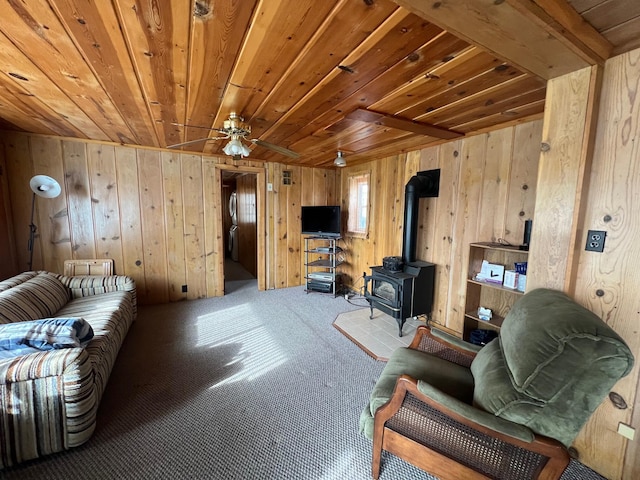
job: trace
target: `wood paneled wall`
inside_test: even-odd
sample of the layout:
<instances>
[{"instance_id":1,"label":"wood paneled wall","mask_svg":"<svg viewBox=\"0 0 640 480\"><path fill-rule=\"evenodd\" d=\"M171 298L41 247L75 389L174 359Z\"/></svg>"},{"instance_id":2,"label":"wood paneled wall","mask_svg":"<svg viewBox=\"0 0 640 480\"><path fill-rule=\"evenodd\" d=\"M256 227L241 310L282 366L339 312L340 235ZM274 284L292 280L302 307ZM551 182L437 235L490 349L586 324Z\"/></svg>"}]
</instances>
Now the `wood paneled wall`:
<instances>
[{"instance_id":1,"label":"wood paneled wall","mask_svg":"<svg viewBox=\"0 0 640 480\"><path fill-rule=\"evenodd\" d=\"M637 189L640 184L640 48L609 60L605 66L593 158L586 184L587 192L585 213L576 233L575 283L572 293L578 301L597 314L625 339L635 356L636 364L632 372L614 387L614 391L621 395L630 408L622 410L616 408L606 399L582 431L575 443L583 461L607 478L614 479L640 479L640 449L638 445L640 422L640 337L638 333L640 322L640 229L640 196ZM588 229L603 230L607 233L603 254L584 251ZM628 441L616 432L620 422L633 426L636 431L635 441Z\"/></svg>"},{"instance_id":2,"label":"wood paneled wall","mask_svg":"<svg viewBox=\"0 0 640 480\"><path fill-rule=\"evenodd\" d=\"M223 265L224 257L222 211L227 205L221 194L221 169L246 171L256 178L257 194L250 201L256 205L258 230L255 258L263 278L258 278L259 288L281 288L300 284L300 241L299 208L302 201L326 202L335 196L335 172L301 166L293 170L294 185L280 188L282 165L247 160L235 163L225 157L211 157L159 150L11 132L0 132L1 152L6 165L6 175L2 177L8 187L15 243L18 247L5 264L15 261L15 267L3 273L5 277L25 270L28 262L27 239L32 194L29 188L29 180L35 174L45 174L59 180L63 193L55 199L36 198L36 223L38 227L33 268L63 273L63 260L73 258L114 258L117 273L130 275L137 281L140 303L157 303L222 295L224 290ZM273 192L266 193L266 182L274 184ZM182 293L182 285L187 285L188 292Z\"/></svg>"},{"instance_id":3,"label":"wood paneled wall","mask_svg":"<svg viewBox=\"0 0 640 480\"><path fill-rule=\"evenodd\" d=\"M270 283L267 288L280 288L293 285L300 285L304 277L304 242L301 233L300 213L302 205L333 205L339 203L336 193L337 174L335 170L316 169L271 163L267 163L267 168L272 190L268 192L268 205L269 217L267 223L270 242L269 251L272 255L267 259ZM283 184L283 171L291 171L291 185Z\"/></svg>"},{"instance_id":4,"label":"wood paneled wall","mask_svg":"<svg viewBox=\"0 0 640 480\"><path fill-rule=\"evenodd\" d=\"M257 276L257 180L255 175L251 174L240 176L236 181L237 201L238 239L238 249L239 261L246 270L254 276Z\"/></svg>"},{"instance_id":5,"label":"wood paneled wall","mask_svg":"<svg viewBox=\"0 0 640 480\"><path fill-rule=\"evenodd\" d=\"M12 213L10 208L11 204L4 155L4 151L0 148L0 260L0 278L2 279L12 276L17 270L17 260L15 238L13 231Z\"/></svg>"},{"instance_id":6,"label":"wood paneled wall","mask_svg":"<svg viewBox=\"0 0 640 480\"><path fill-rule=\"evenodd\" d=\"M453 331L462 333L469 248L470 242L502 240L517 245L522 242L525 219L533 218L536 180L542 127L542 121L535 121L452 142L419 151L387 158L341 170L341 194L343 209L347 207L349 176L365 171L371 174L369 238L344 238L347 251L347 264L341 269L346 275L346 283L361 292L363 272L370 273L369 266L380 265L384 256L402 254L402 236L404 217L404 185L418 171L441 168L440 197L421 199L417 253L417 259L436 263L435 306L432 319Z\"/></svg>"}]
</instances>

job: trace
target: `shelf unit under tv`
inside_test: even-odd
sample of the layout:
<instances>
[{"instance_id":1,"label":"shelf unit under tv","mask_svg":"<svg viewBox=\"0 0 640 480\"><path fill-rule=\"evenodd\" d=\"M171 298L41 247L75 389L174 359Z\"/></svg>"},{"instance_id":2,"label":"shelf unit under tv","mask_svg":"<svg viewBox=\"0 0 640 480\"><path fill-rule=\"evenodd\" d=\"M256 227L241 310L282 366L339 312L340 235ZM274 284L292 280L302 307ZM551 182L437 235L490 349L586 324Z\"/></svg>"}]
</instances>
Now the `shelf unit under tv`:
<instances>
[{"instance_id":1,"label":"shelf unit under tv","mask_svg":"<svg viewBox=\"0 0 640 480\"><path fill-rule=\"evenodd\" d=\"M342 262L339 258L343 252L342 248L338 247L337 243L340 237L334 236L318 236L314 235L305 237L305 288L306 293L316 292L337 295L340 276L337 270Z\"/></svg>"}]
</instances>

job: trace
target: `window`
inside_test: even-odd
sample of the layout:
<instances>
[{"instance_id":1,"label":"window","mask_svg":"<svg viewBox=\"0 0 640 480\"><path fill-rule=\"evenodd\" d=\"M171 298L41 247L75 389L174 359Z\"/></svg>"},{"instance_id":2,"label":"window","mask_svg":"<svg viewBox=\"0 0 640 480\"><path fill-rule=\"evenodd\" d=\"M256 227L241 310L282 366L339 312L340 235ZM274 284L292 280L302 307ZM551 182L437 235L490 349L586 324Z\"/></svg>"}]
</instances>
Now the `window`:
<instances>
[{"instance_id":1,"label":"window","mask_svg":"<svg viewBox=\"0 0 640 480\"><path fill-rule=\"evenodd\" d=\"M347 224L348 234L355 236L366 237L368 233L369 192L369 188L370 174L367 172L349 176L349 192L348 225Z\"/></svg>"}]
</instances>

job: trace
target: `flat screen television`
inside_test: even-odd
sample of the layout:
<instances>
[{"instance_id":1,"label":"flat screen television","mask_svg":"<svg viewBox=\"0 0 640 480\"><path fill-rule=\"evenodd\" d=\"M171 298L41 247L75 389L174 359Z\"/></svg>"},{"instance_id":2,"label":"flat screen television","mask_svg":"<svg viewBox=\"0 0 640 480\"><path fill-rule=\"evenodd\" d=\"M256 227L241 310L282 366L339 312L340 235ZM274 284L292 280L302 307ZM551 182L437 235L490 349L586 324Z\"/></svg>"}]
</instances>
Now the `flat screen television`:
<instances>
[{"instance_id":1,"label":"flat screen television","mask_svg":"<svg viewBox=\"0 0 640 480\"><path fill-rule=\"evenodd\" d=\"M337 237L341 236L341 221L340 206L302 206L301 215L302 234L327 237Z\"/></svg>"}]
</instances>

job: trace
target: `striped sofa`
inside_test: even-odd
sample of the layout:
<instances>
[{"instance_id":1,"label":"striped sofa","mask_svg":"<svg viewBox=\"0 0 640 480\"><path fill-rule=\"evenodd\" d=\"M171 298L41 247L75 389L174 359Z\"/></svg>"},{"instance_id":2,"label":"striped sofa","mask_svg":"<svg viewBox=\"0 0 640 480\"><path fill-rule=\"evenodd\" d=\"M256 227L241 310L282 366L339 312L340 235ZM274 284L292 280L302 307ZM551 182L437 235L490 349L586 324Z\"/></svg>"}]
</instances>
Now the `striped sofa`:
<instances>
[{"instance_id":1,"label":"striped sofa","mask_svg":"<svg viewBox=\"0 0 640 480\"><path fill-rule=\"evenodd\" d=\"M68 277L48 272L40 271L23 273L0 283L0 324L51 318L81 317L92 326L94 335L85 348L64 348L37 352L0 360L0 469L28 460L81 445L90 438L96 426L96 412L118 352L128 330L136 315L136 297L135 282L128 276L90 276Z\"/></svg>"}]
</instances>

